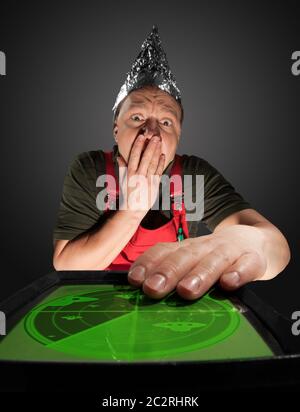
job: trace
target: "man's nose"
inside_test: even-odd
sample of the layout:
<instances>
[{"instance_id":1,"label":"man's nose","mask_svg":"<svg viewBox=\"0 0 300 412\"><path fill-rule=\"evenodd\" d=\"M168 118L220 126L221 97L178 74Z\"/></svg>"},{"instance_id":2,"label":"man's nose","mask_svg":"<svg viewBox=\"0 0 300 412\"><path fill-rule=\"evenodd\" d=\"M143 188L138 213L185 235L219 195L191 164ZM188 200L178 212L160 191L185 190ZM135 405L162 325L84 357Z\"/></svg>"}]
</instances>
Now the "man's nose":
<instances>
[{"instance_id":1,"label":"man's nose","mask_svg":"<svg viewBox=\"0 0 300 412\"><path fill-rule=\"evenodd\" d=\"M155 119L151 118L153 119L147 119L147 120L144 126L142 127L141 132L142 133L146 136L149 135L149 139L150 138L154 135L160 136L160 130L158 124L158 123Z\"/></svg>"}]
</instances>

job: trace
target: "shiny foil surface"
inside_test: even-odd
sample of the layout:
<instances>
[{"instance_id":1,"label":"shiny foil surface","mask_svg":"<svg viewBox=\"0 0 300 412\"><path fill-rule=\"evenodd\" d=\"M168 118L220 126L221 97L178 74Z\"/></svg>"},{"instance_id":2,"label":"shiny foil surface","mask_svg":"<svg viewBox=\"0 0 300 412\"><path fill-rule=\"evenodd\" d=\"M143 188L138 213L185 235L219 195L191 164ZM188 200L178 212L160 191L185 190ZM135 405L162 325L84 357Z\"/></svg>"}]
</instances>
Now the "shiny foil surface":
<instances>
[{"instance_id":1,"label":"shiny foil surface","mask_svg":"<svg viewBox=\"0 0 300 412\"><path fill-rule=\"evenodd\" d=\"M161 40L158 33L158 29L156 25L154 25L151 32L142 44L141 49L130 70L127 74L126 80L119 92L112 110L115 112L120 102L133 90L141 88L146 85L156 85L162 90L173 96L180 105L181 103L181 93L176 83L176 80L170 69L167 59L165 51L163 50Z\"/></svg>"}]
</instances>

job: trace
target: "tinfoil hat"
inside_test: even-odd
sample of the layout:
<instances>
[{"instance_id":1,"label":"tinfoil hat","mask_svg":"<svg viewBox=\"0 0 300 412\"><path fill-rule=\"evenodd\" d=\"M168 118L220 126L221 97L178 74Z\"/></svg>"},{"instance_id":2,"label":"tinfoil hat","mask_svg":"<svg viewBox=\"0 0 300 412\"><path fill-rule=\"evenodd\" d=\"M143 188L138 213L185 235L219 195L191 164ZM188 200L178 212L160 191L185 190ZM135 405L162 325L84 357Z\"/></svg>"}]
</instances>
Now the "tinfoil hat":
<instances>
[{"instance_id":1,"label":"tinfoil hat","mask_svg":"<svg viewBox=\"0 0 300 412\"><path fill-rule=\"evenodd\" d=\"M181 105L181 93L177 86L175 78L169 67L165 51L163 50L158 32L157 26L153 25L152 31L144 41L142 44L141 49L130 70L127 74L126 80L119 92L112 110L115 114L117 108L120 102L132 91L141 88L146 85L157 85L162 90L167 92L175 98L177 102Z\"/></svg>"}]
</instances>

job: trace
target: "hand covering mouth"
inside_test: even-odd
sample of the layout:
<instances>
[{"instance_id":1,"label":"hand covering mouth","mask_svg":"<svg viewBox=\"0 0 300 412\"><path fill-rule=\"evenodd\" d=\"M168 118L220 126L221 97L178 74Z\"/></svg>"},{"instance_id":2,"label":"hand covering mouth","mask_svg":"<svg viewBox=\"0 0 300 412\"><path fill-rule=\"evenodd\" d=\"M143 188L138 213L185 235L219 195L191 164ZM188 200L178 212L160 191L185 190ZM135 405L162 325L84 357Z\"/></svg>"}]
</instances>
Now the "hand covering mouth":
<instances>
[{"instance_id":1,"label":"hand covering mouth","mask_svg":"<svg viewBox=\"0 0 300 412\"><path fill-rule=\"evenodd\" d=\"M142 154L143 154L147 147L151 139L152 138L146 138L146 139L143 146L141 153Z\"/></svg>"},{"instance_id":2,"label":"hand covering mouth","mask_svg":"<svg viewBox=\"0 0 300 412\"><path fill-rule=\"evenodd\" d=\"M143 146L141 153L143 154L146 149L149 142L149 139L146 139Z\"/></svg>"}]
</instances>

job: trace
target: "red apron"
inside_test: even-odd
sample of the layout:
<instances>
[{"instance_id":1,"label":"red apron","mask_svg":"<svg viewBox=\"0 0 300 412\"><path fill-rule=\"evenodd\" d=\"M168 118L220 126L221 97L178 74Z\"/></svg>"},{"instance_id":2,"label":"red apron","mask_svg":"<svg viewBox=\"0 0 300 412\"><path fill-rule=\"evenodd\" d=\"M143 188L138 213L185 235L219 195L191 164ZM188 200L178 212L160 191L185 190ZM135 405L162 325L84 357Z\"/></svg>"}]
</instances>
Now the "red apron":
<instances>
[{"instance_id":1,"label":"red apron","mask_svg":"<svg viewBox=\"0 0 300 412\"><path fill-rule=\"evenodd\" d=\"M181 186L174 188L174 182L170 182L170 191L172 215L172 219L158 228L154 229L147 229L139 225L137 230L127 244L119 254L105 270L128 270L134 261L149 248L159 242L174 242L182 240L189 237L188 228L186 220L186 213L184 203L184 199L182 195L182 173L181 156L175 154L175 159L171 169L170 176L179 175L181 179ZM106 180L106 188L108 196L108 200L106 203L106 211L109 211L109 205L115 203L119 192L118 183L116 192L110 187L109 180ZM114 177L116 182L118 181L115 176L112 156L114 152L104 152L105 156L106 170L106 175L110 175Z\"/></svg>"}]
</instances>

